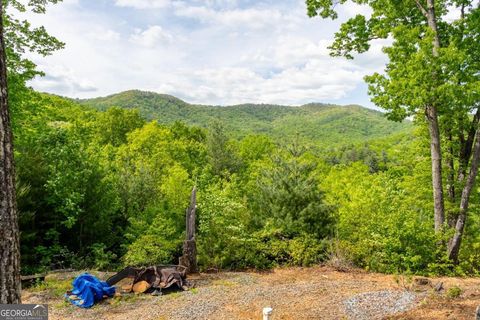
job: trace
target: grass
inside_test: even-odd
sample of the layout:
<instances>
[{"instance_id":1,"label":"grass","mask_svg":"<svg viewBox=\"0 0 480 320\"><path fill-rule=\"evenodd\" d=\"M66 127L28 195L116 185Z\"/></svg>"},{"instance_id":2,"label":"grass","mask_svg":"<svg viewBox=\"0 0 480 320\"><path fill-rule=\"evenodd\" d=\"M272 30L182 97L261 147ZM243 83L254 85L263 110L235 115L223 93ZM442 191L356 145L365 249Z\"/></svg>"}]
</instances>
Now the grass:
<instances>
[{"instance_id":1,"label":"grass","mask_svg":"<svg viewBox=\"0 0 480 320\"><path fill-rule=\"evenodd\" d=\"M212 281L212 285L219 286L223 286L227 287L236 286L239 284L228 280L224 280L218 279L220 280L216 280Z\"/></svg>"},{"instance_id":2,"label":"grass","mask_svg":"<svg viewBox=\"0 0 480 320\"><path fill-rule=\"evenodd\" d=\"M58 298L63 296L67 291L72 289L72 283L73 279L61 279L63 280L52 278L47 278L43 281L38 282L29 289L29 291L34 292L46 292L49 297Z\"/></svg>"},{"instance_id":3,"label":"grass","mask_svg":"<svg viewBox=\"0 0 480 320\"><path fill-rule=\"evenodd\" d=\"M460 297L460 296L463 292L463 291L460 287L456 286L453 286L448 289L446 294L448 298L450 298L452 299Z\"/></svg>"},{"instance_id":4,"label":"grass","mask_svg":"<svg viewBox=\"0 0 480 320\"><path fill-rule=\"evenodd\" d=\"M197 294L198 292L198 288L193 288L189 290L192 294Z\"/></svg>"}]
</instances>

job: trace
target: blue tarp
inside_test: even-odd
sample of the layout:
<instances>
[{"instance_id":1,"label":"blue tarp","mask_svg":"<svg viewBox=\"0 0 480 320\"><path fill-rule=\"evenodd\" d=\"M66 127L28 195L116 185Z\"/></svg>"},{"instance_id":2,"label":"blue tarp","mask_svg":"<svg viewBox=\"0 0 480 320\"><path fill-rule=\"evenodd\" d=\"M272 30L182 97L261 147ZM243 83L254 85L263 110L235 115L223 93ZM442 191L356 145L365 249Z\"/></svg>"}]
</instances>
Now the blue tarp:
<instances>
[{"instance_id":1,"label":"blue tarp","mask_svg":"<svg viewBox=\"0 0 480 320\"><path fill-rule=\"evenodd\" d=\"M92 275L85 273L80 275L72 282L73 290L65 295L67 299L73 304L85 308L89 308L99 301L103 299L104 296L113 296L115 292L115 287L108 286L106 282L101 281Z\"/></svg>"}]
</instances>

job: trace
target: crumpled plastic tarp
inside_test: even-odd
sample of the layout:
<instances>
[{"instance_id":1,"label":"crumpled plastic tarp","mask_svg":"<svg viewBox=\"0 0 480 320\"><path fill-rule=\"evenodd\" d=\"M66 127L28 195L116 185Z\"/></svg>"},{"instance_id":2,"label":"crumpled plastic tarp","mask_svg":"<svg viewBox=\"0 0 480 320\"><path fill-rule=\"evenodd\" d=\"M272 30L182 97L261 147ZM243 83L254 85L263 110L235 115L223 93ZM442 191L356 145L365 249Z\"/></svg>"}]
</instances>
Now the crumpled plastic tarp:
<instances>
[{"instance_id":1,"label":"crumpled plastic tarp","mask_svg":"<svg viewBox=\"0 0 480 320\"><path fill-rule=\"evenodd\" d=\"M87 273L79 275L72 283L74 289L66 293L65 297L73 304L83 308L88 308L92 307L95 303L101 300L106 296L110 297L115 294L115 287L109 285L105 282L101 281L94 276Z\"/></svg>"}]
</instances>

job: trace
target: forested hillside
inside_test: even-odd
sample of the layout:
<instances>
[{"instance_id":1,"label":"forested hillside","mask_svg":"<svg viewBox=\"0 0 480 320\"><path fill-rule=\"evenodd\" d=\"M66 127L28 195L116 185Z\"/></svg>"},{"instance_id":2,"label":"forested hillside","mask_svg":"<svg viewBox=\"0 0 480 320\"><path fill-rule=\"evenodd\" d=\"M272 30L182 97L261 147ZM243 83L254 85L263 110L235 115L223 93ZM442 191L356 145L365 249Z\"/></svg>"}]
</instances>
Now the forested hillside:
<instances>
[{"instance_id":1,"label":"forested hillside","mask_svg":"<svg viewBox=\"0 0 480 320\"><path fill-rule=\"evenodd\" d=\"M443 253L436 250L436 241L432 226L431 191L429 187L428 143L424 129L350 144L351 129L345 125L345 132L337 131L338 141L327 148L314 142L306 143L301 130L282 141L271 136L252 133L242 138L230 131L222 120L216 119L203 128L177 122L165 124L145 120L136 109L114 107L101 111L58 97L29 91L14 106L14 131L16 140L17 190L22 242L23 274L61 267L112 269L125 265L142 265L178 262L185 228L185 211L193 185L198 188L198 231L197 240L200 268L238 269L247 268L269 268L281 265L309 265L327 261L385 272L436 273L477 272L478 233L474 232L480 221L473 218L465 236L462 265L455 269L447 262L442 262ZM389 125L378 113L358 108L305 106L300 112L325 108L324 115L334 112L333 122L353 119L364 127L373 127L370 122L357 116L362 113L385 125L372 130L379 132ZM280 122L288 123L294 133L296 109L272 106L270 110L287 113ZM332 125L326 116L315 124L325 123L321 130L328 132ZM270 111L265 116L276 118ZM257 120L263 112L255 112Z\"/></svg>"},{"instance_id":2,"label":"forested hillside","mask_svg":"<svg viewBox=\"0 0 480 320\"><path fill-rule=\"evenodd\" d=\"M163 124L170 124L177 121L206 128L214 120L219 120L224 124L228 134L234 137L244 137L249 134L265 134L277 139L290 139L297 134L310 141L325 146L342 143L354 143L377 138L400 132L407 132L412 126L407 120L402 123L387 120L382 113L355 105L343 106L314 103L296 107L259 104L248 104L232 106L218 106L192 105L172 96L135 90L131 90L105 97L85 100L78 100L78 102L101 110L114 106L129 109L136 108L146 120L155 120Z\"/></svg>"}]
</instances>

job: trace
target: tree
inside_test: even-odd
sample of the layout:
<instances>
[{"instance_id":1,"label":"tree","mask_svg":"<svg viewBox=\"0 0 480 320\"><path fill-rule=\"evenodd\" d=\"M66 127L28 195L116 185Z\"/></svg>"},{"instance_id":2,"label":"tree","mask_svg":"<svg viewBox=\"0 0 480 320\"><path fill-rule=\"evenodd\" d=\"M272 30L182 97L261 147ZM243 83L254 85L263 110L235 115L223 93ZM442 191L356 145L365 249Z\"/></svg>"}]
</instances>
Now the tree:
<instances>
[{"instance_id":1,"label":"tree","mask_svg":"<svg viewBox=\"0 0 480 320\"><path fill-rule=\"evenodd\" d=\"M286 148L285 154L275 154L272 158L272 166L263 172L262 176L258 179L259 199L257 200L266 220L281 231L285 237L290 238L307 233L318 239L324 239L330 235L334 221L333 216L333 207L325 203L323 190L319 189L319 181L315 174L315 170L318 164L308 159L306 149L295 143Z\"/></svg>"},{"instance_id":2,"label":"tree","mask_svg":"<svg viewBox=\"0 0 480 320\"><path fill-rule=\"evenodd\" d=\"M1 252L0 265L0 303L6 304L20 303L20 290L21 285L20 280L20 263L19 240L18 220L16 208L13 149L13 136L11 128L8 101L7 72L4 33L4 25L3 18L0 18L0 123L1 127L0 134L0 178L1 182L0 191L0 248ZM0 16L3 17L4 4L0 1Z\"/></svg>"},{"instance_id":3,"label":"tree","mask_svg":"<svg viewBox=\"0 0 480 320\"><path fill-rule=\"evenodd\" d=\"M111 107L99 115L99 119L96 123L96 134L99 139L101 144L110 144L116 147L127 142L127 135L134 130L143 126L145 122L141 117L137 109L123 109L116 107Z\"/></svg>"},{"instance_id":4,"label":"tree","mask_svg":"<svg viewBox=\"0 0 480 320\"><path fill-rule=\"evenodd\" d=\"M228 143L229 143L228 138L225 133L225 129L221 121L216 120L211 123L208 133L207 138L207 146L208 158L212 168L213 174L220 176L226 176L235 170L238 164L236 159Z\"/></svg>"},{"instance_id":5,"label":"tree","mask_svg":"<svg viewBox=\"0 0 480 320\"><path fill-rule=\"evenodd\" d=\"M480 5L474 6L474 1L461 0L447 1L424 0L406 1L380 0L352 0L353 3L368 5L372 10L371 16L357 15L341 25L330 48L332 56L344 56L351 59L354 53L362 53L368 50L373 40L390 38L394 41L383 50L390 58L383 75L377 73L366 77L373 103L388 111L389 119L400 121L409 116L414 116L419 124L427 123L430 141L435 230L440 236L447 227L446 220L451 220L450 226L455 230L447 245L447 255L453 262L457 260L465 224L470 196L476 177L480 155L479 105L480 65L479 61L480 39ZM308 15L312 17L318 15L324 18L337 18L334 0L307 0ZM443 170L447 170L448 207L458 207L451 213L446 215L443 178ZM458 10L460 17L454 21L448 20L446 16L452 10ZM462 188L461 196L455 196L455 188ZM444 167L443 158L448 163ZM471 113L476 113L472 120ZM348 2L340 0L341 4Z\"/></svg>"},{"instance_id":6,"label":"tree","mask_svg":"<svg viewBox=\"0 0 480 320\"><path fill-rule=\"evenodd\" d=\"M20 11L25 11L29 6L35 13L43 13L48 2L55 3L59 0L30 0L26 6L16 0L0 1L0 164L0 178L1 182L0 195L0 303L20 303L21 299L20 294L21 289L20 276L20 254L18 220L15 192L15 176L13 146L13 136L10 115L9 94L14 96L20 93L9 91L9 83L11 83L10 89L25 89L25 82L41 72L36 71L35 66L31 61L22 58L22 53L27 50L36 52L43 55L47 55L53 50L60 48L63 44L48 35L43 27L33 29L27 21L20 21L5 12L9 5ZM7 69L8 73L8 84L7 81Z\"/></svg>"}]
</instances>

